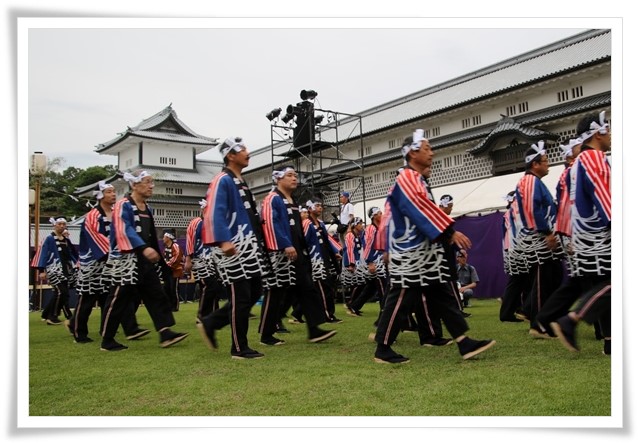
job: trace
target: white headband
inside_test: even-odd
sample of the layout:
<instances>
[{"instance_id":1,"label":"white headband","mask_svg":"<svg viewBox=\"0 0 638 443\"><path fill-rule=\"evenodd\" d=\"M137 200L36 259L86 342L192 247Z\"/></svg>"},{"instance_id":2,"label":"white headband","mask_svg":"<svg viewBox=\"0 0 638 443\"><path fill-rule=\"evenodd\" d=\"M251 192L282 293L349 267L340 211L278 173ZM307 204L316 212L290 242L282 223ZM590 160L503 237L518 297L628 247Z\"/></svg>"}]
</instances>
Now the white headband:
<instances>
[{"instance_id":1,"label":"white headband","mask_svg":"<svg viewBox=\"0 0 638 443\"><path fill-rule=\"evenodd\" d=\"M56 218L51 217L49 220L49 221L52 225L56 225L56 224L61 222L66 223L67 223L66 219L64 217Z\"/></svg>"},{"instance_id":2,"label":"white headband","mask_svg":"<svg viewBox=\"0 0 638 443\"><path fill-rule=\"evenodd\" d=\"M560 145L562 152L563 157L566 158L573 155L573 148L578 145L582 144L583 140L581 138L578 138L574 139L570 139L568 143L564 145Z\"/></svg>"},{"instance_id":3,"label":"white headband","mask_svg":"<svg viewBox=\"0 0 638 443\"><path fill-rule=\"evenodd\" d=\"M372 207L369 211L369 218L372 218L377 214L381 212L381 209L378 207Z\"/></svg>"},{"instance_id":4,"label":"white headband","mask_svg":"<svg viewBox=\"0 0 638 443\"><path fill-rule=\"evenodd\" d=\"M528 164L533 161L536 157L540 155L541 156L546 154L546 152L544 149L544 141L540 140L537 145L533 144L531 146L536 152L525 157L525 164Z\"/></svg>"},{"instance_id":5,"label":"white headband","mask_svg":"<svg viewBox=\"0 0 638 443\"><path fill-rule=\"evenodd\" d=\"M592 137L595 133L599 133L603 135L607 134L609 126L609 124L605 122L605 111L601 111L599 115L599 122L592 121L590 125L590 130L583 133L580 137L583 141L588 139Z\"/></svg>"},{"instance_id":6,"label":"white headband","mask_svg":"<svg viewBox=\"0 0 638 443\"><path fill-rule=\"evenodd\" d=\"M201 209L204 209L207 205L207 203L206 199L203 199L198 202L200 206Z\"/></svg>"},{"instance_id":7,"label":"white headband","mask_svg":"<svg viewBox=\"0 0 638 443\"><path fill-rule=\"evenodd\" d=\"M164 237L167 237L171 239L172 240L176 239L175 238L175 236L167 232L168 233L164 233Z\"/></svg>"},{"instance_id":8,"label":"white headband","mask_svg":"<svg viewBox=\"0 0 638 443\"><path fill-rule=\"evenodd\" d=\"M103 180L99 182L98 183L98 190L93 190L93 195L99 200L101 200L104 196L103 191L110 188L113 188L113 185L109 184L108 184Z\"/></svg>"},{"instance_id":9,"label":"white headband","mask_svg":"<svg viewBox=\"0 0 638 443\"><path fill-rule=\"evenodd\" d=\"M509 203L513 202L515 198L515 194L511 194L510 196L509 194L502 197L502 198Z\"/></svg>"},{"instance_id":10,"label":"white headband","mask_svg":"<svg viewBox=\"0 0 638 443\"><path fill-rule=\"evenodd\" d=\"M319 202L313 202L312 200L308 200L306 203L306 207L310 210L315 210L317 205L321 205L323 203Z\"/></svg>"},{"instance_id":11,"label":"white headband","mask_svg":"<svg viewBox=\"0 0 638 443\"><path fill-rule=\"evenodd\" d=\"M299 209L300 212L308 212L308 209L305 207L300 206Z\"/></svg>"},{"instance_id":12,"label":"white headband","mask_svg":"<svg viewBox=\"0 0 638 443\"><path fill-rule=\"evenodd\" d=\"M413 138L413 142L410 144L403 145L401 149L402 155L405 159L409 151L414 150L419 150L423 140L428 140L424 136L424 129L418 129L414 131L412 138Z\"/></svg>"},{"instance_id":13,"label":"white headband","mask_svg":"<svg viewBox=\"0 0 638 443\"><path fill-rule=\"evenodd\" d=\"M148 177L152 176L145 170L143 170L139 173L140 174L136 176L128 172L124 172L123 179L129 183L129 184L140 183L144 177Z\"/></svg>"},{"instance_id":14,"label":"white headband","mask_svg":"<svg viewBox=\"0 0 638 443\"><path fill-rule=\"evenodd\" d=\"M226 139L224 144L228 146L222 149L221 150L222 159L226 157L230 151L240 152L242 149L246 149L246 146L241 138L237 137L238 138L230 138Z\"/></svg>"},{"instance_id":15,"label":"white headband","mask_svg":"<svg viewBox=\"0 0 638 443\"><path fill-rule=\"evenodd\" d=\"M282 170L274 170L272 173L272 178L274 183L277 183L279 179L284 178L285 174L291 171L295 172L294 168L293 168L289 166Z\"/></svg>"},{"instance_id":16,"label":"white headband","mask_svg":"<svg viewBox=\"0 0 638 443\"><path fill-rule=\"evenodd\" d=\"M452 203L453 203L453 199L450 197L446 196L446 197L441 198L439 202L439 206L446 207L450 206L448 205Z\"/></svg>"}]
</instances>

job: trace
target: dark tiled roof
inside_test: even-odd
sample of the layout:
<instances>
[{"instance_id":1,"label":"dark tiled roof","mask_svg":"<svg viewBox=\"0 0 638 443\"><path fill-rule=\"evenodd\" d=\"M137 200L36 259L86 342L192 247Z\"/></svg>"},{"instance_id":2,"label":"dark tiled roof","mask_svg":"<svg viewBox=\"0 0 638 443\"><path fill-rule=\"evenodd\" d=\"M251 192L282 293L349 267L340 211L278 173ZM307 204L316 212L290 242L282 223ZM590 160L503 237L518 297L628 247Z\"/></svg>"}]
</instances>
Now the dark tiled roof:
<instances>
[{"instance_id":1,"label":"dark tiled roof","mask_svg":"<svg viewBox=\"0 0 638 443\"><path fill-rule=\"evenodd\" d=\"M132 127L127 127L126 131L118 134L118 137L96 146L96 152L101 153L113 147L128 138L132 136L149 139L165 140L175 142L187 143L200 146L213 147L219 144L218 138L205 137L194 132L177 117L177 114L170 105L161 111Z\"/></svg>"}]
</instances>

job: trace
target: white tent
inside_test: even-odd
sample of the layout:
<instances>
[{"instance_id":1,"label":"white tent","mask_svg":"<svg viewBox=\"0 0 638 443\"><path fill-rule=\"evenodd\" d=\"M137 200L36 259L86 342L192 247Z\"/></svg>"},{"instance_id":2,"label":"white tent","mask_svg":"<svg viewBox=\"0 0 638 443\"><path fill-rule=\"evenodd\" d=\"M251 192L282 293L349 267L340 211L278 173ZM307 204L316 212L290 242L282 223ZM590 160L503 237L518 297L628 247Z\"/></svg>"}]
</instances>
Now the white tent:
<instances>
[{"instance_id":1,"label":"white tent","mask_svg":"<svg viewBox=\"0 0 638 443\"><path fill-rule=\"evenodd\" d=\"M454 205L451 216L456 217L462 215L489 212L506 207L505 195L514 189L524 172L486 178L431 188L437 202L442 195L448 194L452 196ZM564 168L563 164L550 167L549 174L541 180L554 196L557 183ZM365 208L366 212L372 206L384 207L385 197L366 201ZM355 215L363 218L367 223L367 217L364 211L364 203L355 203Z\"/></svg>"}]
</instances>

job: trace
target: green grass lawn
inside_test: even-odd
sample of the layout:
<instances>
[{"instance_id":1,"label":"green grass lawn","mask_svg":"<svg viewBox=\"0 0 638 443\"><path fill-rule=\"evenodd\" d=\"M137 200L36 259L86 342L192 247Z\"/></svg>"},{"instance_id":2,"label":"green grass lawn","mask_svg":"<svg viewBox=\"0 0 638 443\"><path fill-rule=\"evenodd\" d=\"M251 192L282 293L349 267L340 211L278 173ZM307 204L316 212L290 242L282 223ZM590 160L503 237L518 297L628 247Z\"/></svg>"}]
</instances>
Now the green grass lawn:
<instances>
[{"instance_id":1,"label":"green grass lawn","mask_svg":"<svg viewBox=\"0 0 638 443\"><path fill-rule=\"evenodd\" d=\"M126 351L111 353L100 351L98 334L99 310L94 310L89 326L94 343L76 344L63 326L48 326L40 320L40 313L30 313L29 360L29 416L611 416L611 358L602 355L602 343L594 339L593 328L585 324L579 326L580 354L569 353L557 340L535 340L528 336L528 323L502 323L498 321L499 303L495 300L472 300L469 337L497 339L496 346L472 360L463 361L455 345L438 348L422 348L415 333L402 333L393 349L411 358L411 362L399 366L373 363L374 344L367 339L378 311L378 304L366 304L363 317L348 317L340 305L336 314L345 322L325 327L337 329L339 334L327 342L316 344L307 343L305 325L286 325L292 333L277 335L287 341L284 346L270 347L259 344L256 319L250 321L249 342L252 347L265 353L264 360L231 360L229 327L218 333L220 348L213 353L205 346L195 327L196 304L182 304L176 315L177 326L173 330L189 332L190 337L171 348L160 349L158 334L154 332L138 341L128 342L119 333L117 339L130 347ZM137 317L141 325L153 329L147 311L141 306ZM259 314L258 305L252 311Z\"/></svg>"}]
</instances>

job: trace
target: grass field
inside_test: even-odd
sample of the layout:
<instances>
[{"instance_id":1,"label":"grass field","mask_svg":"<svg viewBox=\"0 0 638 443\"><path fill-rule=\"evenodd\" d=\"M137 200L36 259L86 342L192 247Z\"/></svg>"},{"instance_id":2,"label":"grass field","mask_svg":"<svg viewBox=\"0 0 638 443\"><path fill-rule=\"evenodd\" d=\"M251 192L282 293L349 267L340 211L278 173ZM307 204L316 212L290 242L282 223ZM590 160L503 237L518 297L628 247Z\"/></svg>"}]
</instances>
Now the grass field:
<instances>
[{"instance_id":1,"label":"grass field","mask_svg":"<svg viewBox=\"0 0 638 443\"><path fill-rule=\"evenodd\" d=\"M138 341L128 342L118 333L118 340L130 346L126 351L111 353L100 351L98 333L99 311L94 310L89 326L94 343L77 345L63 326L47 326L36 312L30 313L29 360L29 416L611 416L611 358L602 355L602 344L594 339L593 328L585 324L579 326L580 354L569 353L557 340L535 340L528 336L527 323L502 323L498 321L499 303L495 300L475 300L471 312L469 337L494 338L498 344L474 360L462 360L455 345L439 348L421 348L416 333L402 333L393 349L412 358L410 363L402 365L382 365L373 362L374 344L368 340L379 305L366 304L363 317L348 317L340 305L336 314L345 322L329 326L339 333L327 342L316 344L307 343L305 325L286 325L292 333L278 335L286 341L284 346L270 347L259 344L258 320L250 320L249 345L267 355L261 360L231 360L229 328L218 332L220 349L213 353L205 346L195 327L196 304L183 304L175 316L178 325L173 330L189 332L191 337L171 348L160 349L158 334L154 332ZM153 329L147 312L142 306L138 312L138 320L142 326ZM260 313L257 305L252 312Z\"/></svg>"}]
</instances>

